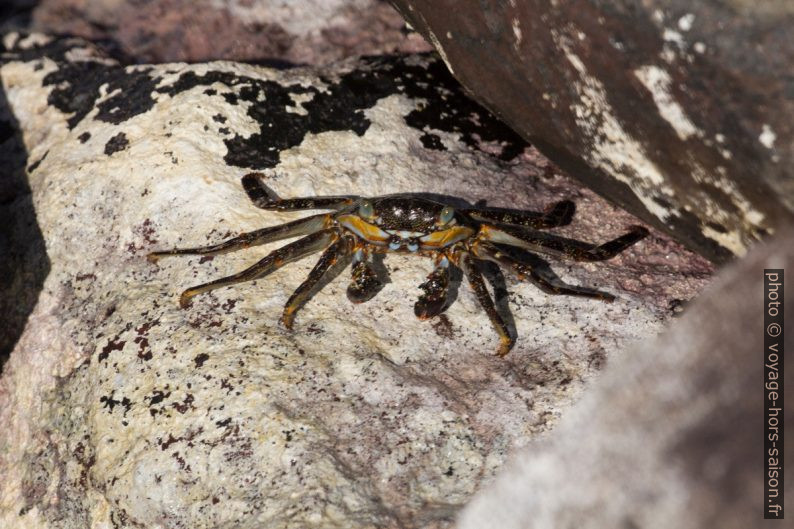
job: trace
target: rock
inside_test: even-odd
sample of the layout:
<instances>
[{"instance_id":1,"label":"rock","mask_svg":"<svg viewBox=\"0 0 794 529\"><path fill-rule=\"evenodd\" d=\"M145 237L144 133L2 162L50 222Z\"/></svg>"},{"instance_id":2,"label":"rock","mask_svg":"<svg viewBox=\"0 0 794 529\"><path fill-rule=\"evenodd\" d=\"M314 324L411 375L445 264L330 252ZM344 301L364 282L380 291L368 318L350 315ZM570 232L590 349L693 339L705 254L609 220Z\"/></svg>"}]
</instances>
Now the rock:
<instances>
[{"instance_id":1,"label":"rock","mask_svg":"<svg viewBox=\"0 0 794 529\"><path fill-rule=\"evenodd\" d=\"M284 303L316 261L316 256L291 264L262 280L202 295L186 311L178 308L179 293L189 286L236 272L263 257L274 245L206 259L172 258L153 265L145 259L151 250L216 242L235 234L306 216L301 212L269 212L253 207L240 183L251 169L263 172L271 189L283 196L425 192L536 210L567 197L577 202L575 221L558 232L580 239L604 242L637 221L577 185L462 93L441 62L426 56L362 59L324 68L277 70L228 62L121 66L82 40L6 35L0 70L5 96L24 143L30 196L2 206L10 223L32 204L50 268L0 382L0 527L387 527L446 528L483 480L495 474L508 451L547 431L616 350L630 341L656 334L670 317L675 303L692 298L710 278L710 264L656 233L606 263L574 264L551 261L562 278L616 293L614 304L547 294L507 276L508 303L520 339L506 358L496 358L497 336L465 283L447 313L428 322L416 321L412 308L432 263L403 255L386 257L391 280L372 302L352 306L345 297L348 271L328 283L298 315L293 332L277 324Z\"/></svg>"},{"instance_id":2,"label":"rock","mask_svg":"<svg viewBox=\"0 0 794 529\"><path fill-rule=\"evenodd\" d=\"M431 41L460 82L480 101L557 164L591 188L715 262L722 262L734 255L742 255L755 240L794 220L794 129L790 118L794 113L790 72L794 66L794 41L789 37L794 15L790 2L690 2L685 0L559 1L489 1L463 3L452 0L391 0L411 24Z\"/></svg>"},{"instance_id":3,"label":"rock","mask_svg":"<svg viewBox=\"0 0 794 529\"><path fill-rule=\"evenodd\" d=\"M4 91L0 88L0 256L0 313L2 317L0 328L0 371L23 330L26 321L34 307L43 282L49 271L49 265L41 232L37 223L30 190L25 171L29 164L19 124L8 104Z\"/></svg>"},{"instance_id":4,"label":"rock","mask_svg":"<svg viewBox=\"0 0 794 529\"><path fill-rule=\"evenodd\" d=\"M388 3L376 0L303 0L299 2L286 2L279 0L149 0L143 2L125 2L117 0L42 0L33 13L33 27L40 31L114 41L122 53L134 58L135 62L200 61L214 60L264 61L321 64L351 56L428 51L432 49L421 36L406 29L404 20Z\"/></svg>"},{"instance_id":5,"label":"rock","mask_svg":"<svg viewBox=\"0 0 794 529\"><path fill-rule=\"evenodd\" d=\"M736 529L762 526L764 469L762 463L764 432L763 397L764 269L794 267L794 231L790 227L769 243L753 250L746 258L724 270L671 329L652 344L634 347L615 356L608 368L577 405L567 413L553 433L541 441L531 443L510 460L494 483L484 489L461 515L458 529L499 529L641 527L650 529L673 527L685 529L709 527ZM794 414L790 405L784 409L786 451L794 450ZM786 329L794 329L794 299L787 294L784 311ZM794 370L788 369L784 382L786 387L794 385ZM791 506L794 497L789 486L782 501ZM791 484L793 475L788 464L783 481Z\"/></svg>"}]
</instances>

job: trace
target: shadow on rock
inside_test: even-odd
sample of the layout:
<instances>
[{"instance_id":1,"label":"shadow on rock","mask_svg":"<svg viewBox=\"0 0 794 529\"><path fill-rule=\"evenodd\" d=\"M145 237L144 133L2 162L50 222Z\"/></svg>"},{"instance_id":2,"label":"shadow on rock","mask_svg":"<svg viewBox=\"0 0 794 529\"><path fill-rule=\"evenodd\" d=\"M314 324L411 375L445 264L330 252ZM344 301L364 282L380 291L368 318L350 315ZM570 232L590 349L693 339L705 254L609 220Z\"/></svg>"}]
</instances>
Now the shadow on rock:
<instances>
[{"instance_id":1,"label":"shadow on rock","mask_svg":"<svg viewBox=\"0 0 794 529\"><path fill-rule=\"evenodd\" d=\"M26 322L36 303L44 281L50 269L50 263L46 253L45 245L36 217L26 171L28 161L19 126L9 106L4 91L0 85L0 256L0 308L0 371L4 365L24 329Z\"/></svg>"}]
</instances>

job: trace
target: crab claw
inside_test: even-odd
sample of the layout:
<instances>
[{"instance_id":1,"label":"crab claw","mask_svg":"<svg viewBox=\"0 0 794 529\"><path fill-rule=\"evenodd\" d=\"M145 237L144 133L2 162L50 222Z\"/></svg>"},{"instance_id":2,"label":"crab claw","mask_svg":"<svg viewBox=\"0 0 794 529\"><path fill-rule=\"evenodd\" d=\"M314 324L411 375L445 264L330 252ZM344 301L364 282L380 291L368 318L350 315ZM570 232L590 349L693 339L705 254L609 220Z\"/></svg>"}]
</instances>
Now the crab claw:
<instances>
[{"instance_id":1,"label":"crab claw","mask_svg":"<svg viewBox=\"0 0 794 529\"><path fill-rule=\"evenodd\" d=\"M447 267L439 266L429 275L426 282L418 287L424 291L415 304L414 309L415 315L420 319L424 320L438 315L442 313L446 307L447 301L447 291L449 284L449 272Z\"/></svg>"},{"instance_id":2,"label":"crab claw","mask_svg":"<svg viewBox=\"0 0 794 529\"><path fill-rule=\"evenodd\" d=\"M357 261L352 268L352 279L347 289L347 297L353 303L357 304L365 302L373 298L383 286L382 282L378 278L375 272L367 261Z\"/></svg>"}]
</instances>

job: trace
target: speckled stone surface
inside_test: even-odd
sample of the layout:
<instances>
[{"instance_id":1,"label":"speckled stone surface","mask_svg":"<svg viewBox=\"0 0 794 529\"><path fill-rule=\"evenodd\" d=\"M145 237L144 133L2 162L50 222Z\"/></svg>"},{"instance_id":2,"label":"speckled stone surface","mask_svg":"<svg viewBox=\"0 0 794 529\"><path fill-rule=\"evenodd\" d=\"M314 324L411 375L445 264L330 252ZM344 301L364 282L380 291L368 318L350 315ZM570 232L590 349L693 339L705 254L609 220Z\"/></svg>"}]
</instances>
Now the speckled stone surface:
<instances>
[{"instance_id":1,"label":"speckled stone surface","mask_svg":"<svg viewBox=\"0 0 794 529\"><path fill-rule=\"evenodd\" d=\"M1 83L27 149L30 199L51 268L0 381L0 523L1 527L447 528L484 479L492 477L510 451L551 428L614 352L632 340L657 334L682 300L692 298L710 278L711 265L656 233L609 262L597 264L552 263L563 279L604 289L619 296L613 304L547 294L507 276L507 299L520 338L506 359L496 358L497 336L465 283L447 313L428 322L417 321L411 309L432 263L403 255L385 259L391 280L372 302L354 306L345 299L348 271L333 280L304 307L292 332L277 324L284 303L313 265L315 258L302 259L262 280L196 297L190 309L179 309L178 294L189 286L242 270L278 244L212 258L174 258L152 265L144 256L155 249L216 242L231 235L298 218L306 214L266 212L251 205L239 183L243 173L262 170L270 187L283 196L430 192L488 204L539 209L564 197L577 201L577 217L559 233L585 240L605 241L637 221L582 189L466 98L439 62L423 56L352 61L324 69L271 70L228 62L121 67L81 41L7 35L3 40Z\"/></svg>"},{"instance_id":2,"label":"speckled stone surface","mask_svg":"<svg viewBox=\"0 0 794 529\"><path fill-rule=\"evenodd\" d=\"M765 309L764 294L764 269L791 270L794 265L794 230L789 228L767 243L754 248L746 257L721 271L710 286L662 336L619 353L578 404L568 411L553 433L528 445L507 462L496 480L487 486L462 512L456 529L552 529L572 527L590 529L641 527L646 529L757 528L765 529L785 526L784 519L764 519L765 507L794 503L794 493L789 485L767 504L764 492L765 473L762 455L767 454L773 471L779 469L775 455L794 451L794 412L790 404L770 412L770 426L780 425L773 447L779 452L765 453L763 411L765 363L780 376L767 379L768 389L794 386L794 369L783 369L783 358L790 357L791 346L778 341L779 360L764 344ZM788 291L779 306L784 329L794 329L794 299ZM790 484L794 478L791 464L781 464L780 483ZM789 278L769 277L780 293Z\"/></svg>"},{"instance_id":3,"label":"speckled stone surface","mask_svg":"<svg viewBox=\"0 0 794 529\"><path fill-rule=\"evenodd\" d=\"M118 49L138 62L158 62L179 61L198 62L217 59L247 61L274 60L302 64L323 64L351 56L429 51L431 47L419 34L409 30L401 16L384 0L42 0L33 12L32 27L38 31L77 36L93 40L102 39L113 41Z\"/></svg>"}]
</instances>

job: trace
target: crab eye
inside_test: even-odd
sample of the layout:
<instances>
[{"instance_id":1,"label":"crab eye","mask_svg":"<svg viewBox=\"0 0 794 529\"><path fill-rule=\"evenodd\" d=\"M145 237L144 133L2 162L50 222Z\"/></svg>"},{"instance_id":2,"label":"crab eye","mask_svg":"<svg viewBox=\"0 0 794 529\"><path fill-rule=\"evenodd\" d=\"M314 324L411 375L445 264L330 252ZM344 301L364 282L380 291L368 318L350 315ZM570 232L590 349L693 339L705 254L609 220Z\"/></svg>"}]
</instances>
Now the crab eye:
<instances>
[{"instance_id":1,"label":"crab eye","mask_svg":"<svg viewBox=\"0 0 794 529\"><path fill-rule=\"evenodd\" d=\"M453 208L449 206L445 206L442 210L439 215L438 222L441 225L445 225L451 221L454 217L455 212Z\"/></svg>"},{"instance_id":2,"label":"crab eye","mask_svg":"<svg viewBox=\"0 0 794 529\"><path fill-rule=\"evenodd\" d=\"M358 212L361 217L368 218L372 218L374 215L374 209L372 203L368 201L364 201L360 206Z\"/></svg>"}]
</instances>

